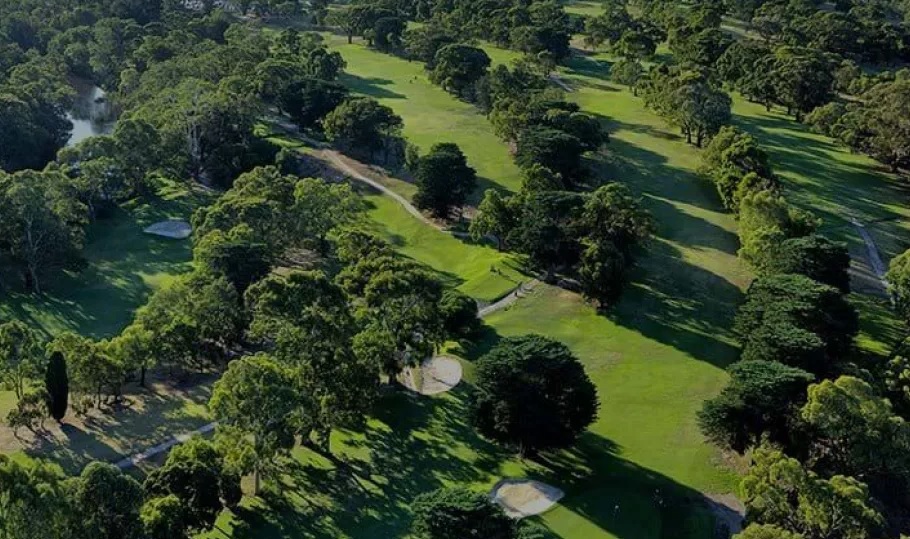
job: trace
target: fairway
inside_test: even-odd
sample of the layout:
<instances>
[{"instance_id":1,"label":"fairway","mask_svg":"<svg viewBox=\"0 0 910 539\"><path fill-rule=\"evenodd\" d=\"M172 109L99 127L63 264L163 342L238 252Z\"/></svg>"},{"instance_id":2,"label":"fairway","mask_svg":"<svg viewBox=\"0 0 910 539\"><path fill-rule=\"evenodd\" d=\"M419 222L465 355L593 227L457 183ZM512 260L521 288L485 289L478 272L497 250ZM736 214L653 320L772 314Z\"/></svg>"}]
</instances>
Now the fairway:
<instances>
[{"instance_id":1,"label":"fairway","mask_svg":"<svg viewBox=\"0 0 910 539\"><path fill-rule=\"evenodd\" d=\"M26 294L18 291L0 290L0 320L16 318L52 335L65 331L74 331L88 337L101 338L115 335L130 322L136 309L144 304L151 292L164 285L175 276L191 269L191 241L155 237L141 232L144 228L159 221L174 218L189 220L194 209L211 201L217 195L200 187L189 188L182 183L167 181L159 185L155 194L147 201L126 204L124 209L117 208L112 215L101 219L89 226L84 252L85 268L78 272L67 272L46 281L47 288L42 295Z\"/></svg>"},{"instance_id":2,"label":"fairway","mask_svg":"<svg viewBox=\"0 0 910 539\"><path fill-rule=\"evenodd\" d=\"M430 82L421 62L412 62L367 48L358 40L350 46L342 36L325 34L331 46L342 54L348 65L340 81L357 93L369 96L390 107L404 120L404 136L425 153L434 143L455 142L467 157L469 165L477 170L479 184L473 199L478 200L486 188L495 187L517 192L521 182L520 172L513 162L506 145L494 135L487 119L472 105L458 100Z\"/></svg>"}]
</instances>

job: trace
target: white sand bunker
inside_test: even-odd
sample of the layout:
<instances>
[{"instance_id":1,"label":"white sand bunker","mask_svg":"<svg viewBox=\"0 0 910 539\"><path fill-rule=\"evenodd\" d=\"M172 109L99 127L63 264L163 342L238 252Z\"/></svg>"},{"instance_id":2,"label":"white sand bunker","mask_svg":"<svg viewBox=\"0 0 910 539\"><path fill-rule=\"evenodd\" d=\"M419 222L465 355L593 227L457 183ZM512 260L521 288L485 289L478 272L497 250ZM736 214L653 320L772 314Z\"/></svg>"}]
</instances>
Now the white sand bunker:
<instances>
[{"instance_id":1,"label":"white sand bunker","mask_svg":"<svg viewBox=\"0 0 910 539\"><path fill-rule=\"evenodd\" d=\"M144 229L144 233L175 239L187 239L192 233L192 227L188 222L181 220L167 220L152 225Z\"/></svg>"},{"instance_id":2,"label":"white sand bunker","mask_svg":"<svg viewBox=\"0 0 910 539\"><path fill-rule=\"evenodd\" d=\"M438 356L425 360L419 368L408 368L399 377L400 383L412 391L425 395L433 395L449 391L461 381L463 372L461 364L456 358L448 356Z\"/></svg>"},{"instance_id":3,"label":"white sand bunker","mask_svg":"<svg viewBox=\"0 0 910 539\"><path fill-rule=\"evenodd\" d=\"M526 479L503 479L494 486L490 494L491 500L500 505L508 516L518 519L525 517L542 513L554 506L564 495L563 491L557 488L539 481Z\"/></svg>"}]
</instances>

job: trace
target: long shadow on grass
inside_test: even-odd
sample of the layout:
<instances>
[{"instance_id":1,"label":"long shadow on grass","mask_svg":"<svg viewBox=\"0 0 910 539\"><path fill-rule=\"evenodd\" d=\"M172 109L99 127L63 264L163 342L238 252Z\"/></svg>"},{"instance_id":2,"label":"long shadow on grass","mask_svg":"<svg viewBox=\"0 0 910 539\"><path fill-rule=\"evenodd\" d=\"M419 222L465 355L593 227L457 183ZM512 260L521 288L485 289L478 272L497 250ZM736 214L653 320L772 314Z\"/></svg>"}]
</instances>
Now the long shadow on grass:
<instances>
[{"instance_id":1,"label":"long shadow on grass","mask_svg":"<svg viewBox=\"0 0 910 539\"><path fill-rule=\"evenodd\" d=\"M335 450L344 463L327 465L293 464L287 470L279 491L267 496L254 510L240 510L239 518L247 523L246 532L235 533L234 537L336 537L340 535L359 538L402 537L409 523L409 505L417 495L451 483L467 484L488 481L495 476L499 463L509 456L476 435L467 421L467 385L462 383L456 391L441 398L417 398L398 392L388 395L379 403L377 415L365 432L351 438Z\"/></svg>"},{"instance_id":2,"label":"long shadow on grass","mask_svg":"<svg viewBox=\"0 0 910 539\"><path fill-rule=\"evenodd\" d=\"M687 353L694 358L722 368L736 359L738 352L731 329L732 321L737 306L741 303L743 295L740 289L723 277L685 261L677 249L665 241L654 241L647 246L647 253L618 305L606 314L614 323L636 331L651 339Z\"/></svg>"},{"instance_id":3,"label":"long shadow on grass","mask_svg":"<svg viewBox=\"0 0 910 539\"><path fill-rule=\"evenodd\" d=\"M644 468L617 456L618 449L612 441L592 432L586 432L573 448L553 455L543 455L539 459L543 466L539 479L566 489L567 495L559 504L603 530L622 539L677 539L713 536L713 517L710 513L708 500L703 494L650 469Z\"/></svg>"},{"instance_id":4,"label":"long shadow on grass","mask_svg":"<svg viewBox=\"0 0 910 539\"><path fill-rule=\"evenodd\" d=\"M391 99L404 99L406 96L388 89L384 87L395 83L392 80L375 77L362 77L349 73L344 73L339 76L339 81L347 87L352 89L356 92L375 98L380 99L384 98Z\"/></svg>"},{"instance_id":5,"label":"long shadow on grass","mask_svg":"<svg viewBox=\"0 0 910 539\"><path fill-rule=\"evenodd\" d=\"M450 484L489 484L499 477L499 465L513 456L477 436L468 422L467 387L460 386L454 393L442 398L415 398L398 392L381 401L377 421L335 454L342 454L343 464L290 463L279 485L273 485L257 502L236 511L239 522L231 536L238 539L292 537L347 537L368 539L405 536L410 520L410 504L417 495ZM571 450L539 456L524 464L529 476L556 485L568 492L561 504L601 528L626 539L700 537L695 533L678 534L695 520L704 521L704 504L701 494L652 471L637 466L616 455L620 449L608 439L587 432ZM640 525L657 526L661 533L653 535Z\"/></svg>"},{"instance_id":6,"label":"long shadow on grass","mask_svg":"<svg viewBox=\"0 0 910 539\"><path fill-rule=\"evenodd\" d=\"M823 218L825 222L825 230L842 240L855 242L859 240L851 227L840 226L851 216L866 222L883 221L876 226L876 233L887 239L885 246L895 245L899 247L907 245L906 232L896 223L905 217L889 209L886 205L905 202L910 198L910 188L888 176L886 172L864 164L847 162L834 158L831 153L848 151L830 141L810 135L807 128L792 120L769 113L762 113L758 116L736 117L736 124L745 131L752 133L769 152L775 169L786 178L790 176L794 183L789 186L796 202ZM898 252L888 252L889 257Z\"/></svg>"}]
</instances>

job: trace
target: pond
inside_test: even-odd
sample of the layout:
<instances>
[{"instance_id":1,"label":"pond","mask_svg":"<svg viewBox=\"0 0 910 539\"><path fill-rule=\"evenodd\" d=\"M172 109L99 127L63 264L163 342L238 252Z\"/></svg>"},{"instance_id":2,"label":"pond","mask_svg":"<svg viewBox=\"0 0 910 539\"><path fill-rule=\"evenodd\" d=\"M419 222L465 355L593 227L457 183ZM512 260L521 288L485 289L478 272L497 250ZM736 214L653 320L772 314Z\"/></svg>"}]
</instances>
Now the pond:
<instances>
[{"instance_id":1,"label":"pond","mask_svg":"<svg viewBox=\"0 0 910 539\"><path fill-rule=\"evenodd\" d=\"M114 112L103 90L87 81L74 78L71 83L76 91L76 96L73 107L68 113L68 117L73 125L71 136L66 146L72 146L87 138L98 135L110 133L113 129L116 119Z\"/></svg>"}]
</instances>

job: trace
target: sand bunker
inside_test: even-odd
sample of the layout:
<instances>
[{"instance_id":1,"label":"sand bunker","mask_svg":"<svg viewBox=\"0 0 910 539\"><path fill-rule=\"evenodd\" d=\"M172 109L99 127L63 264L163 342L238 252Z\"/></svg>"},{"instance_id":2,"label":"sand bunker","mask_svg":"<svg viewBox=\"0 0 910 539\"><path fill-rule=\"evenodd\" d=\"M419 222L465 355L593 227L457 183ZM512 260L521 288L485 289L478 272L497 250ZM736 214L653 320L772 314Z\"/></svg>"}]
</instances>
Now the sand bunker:
<instances>
[{"instance_id":1,"label":"sand bunker","mask_svg":"<svg viewBox=\"0 0 910 539\"><path fill-rule=\"evenodd\" d=\"M518 519L525 517L542 513L554 506L564 495L563 491L557 488L535 480L523 479L504 479L497 483L493 488L490 494L491 500L500 505L508 516Z\"/></svg>"},{"instance_id":2,"label":"sand bunker","mask_svg":"<svg viewBox=\"0 0 910 539\"><path fill-rule=\"evenodd\" d=\"M462 366L456 358L448 356L437 356L424 361L419 368L407 369L398 377L401 384L413 391L425 395L432 395L448 391L455 387L462 379Z\"/></svg>"},{"instance_id":3,"label":"sand bunker","mask_svg":"<svg viewBox=\"0 0 910 539\"><path fill-rule=\"evenodd\" d=\"M188 222L181 220L169 220L156 223L144 229L144 233L175 239L187 239L192 233L192 227Z\"/></svg>"}]
</instances>

